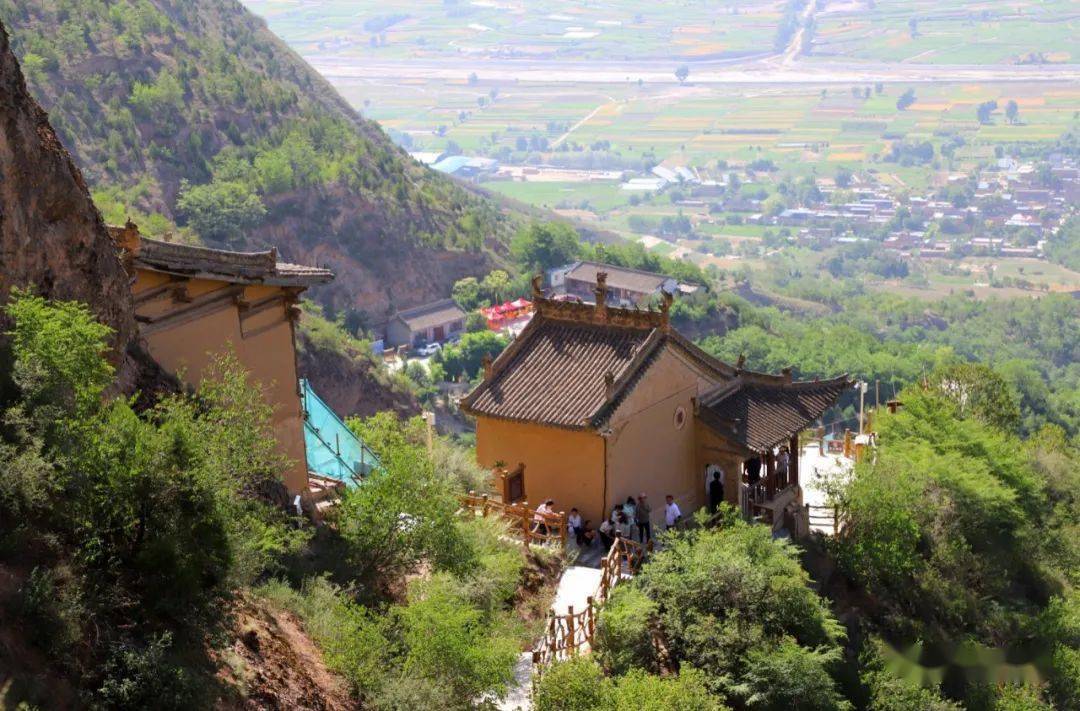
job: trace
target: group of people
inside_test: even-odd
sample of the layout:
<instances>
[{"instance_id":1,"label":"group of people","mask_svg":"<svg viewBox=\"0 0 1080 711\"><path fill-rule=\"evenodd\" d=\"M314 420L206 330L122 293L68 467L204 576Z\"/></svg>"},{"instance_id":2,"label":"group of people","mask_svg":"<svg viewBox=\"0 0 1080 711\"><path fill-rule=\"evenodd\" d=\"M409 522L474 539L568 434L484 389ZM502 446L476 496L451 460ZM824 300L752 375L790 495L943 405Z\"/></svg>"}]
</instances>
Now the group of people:
<instances>
[{"instance_id":1,"label":"group of people","mask_svg":"<svg viewBox=\"0 0 1080 711\"><path fill-rule=\"evenodd\" d=\"M596 530L592 526L591 521L584 520L577 508L572 508L567 519L567 524L579 547L591 547L598 539L605 552L611 548L616 538L634 539L636 532L636 537L643 545L652 540L652 507L646 494L642 492L637 497L629 496L624 503L615 505L608 516ZM664 509L666 529L676 528L682 518L682 513L672 495L667 495Z\"/></svg>"}]
</instances>

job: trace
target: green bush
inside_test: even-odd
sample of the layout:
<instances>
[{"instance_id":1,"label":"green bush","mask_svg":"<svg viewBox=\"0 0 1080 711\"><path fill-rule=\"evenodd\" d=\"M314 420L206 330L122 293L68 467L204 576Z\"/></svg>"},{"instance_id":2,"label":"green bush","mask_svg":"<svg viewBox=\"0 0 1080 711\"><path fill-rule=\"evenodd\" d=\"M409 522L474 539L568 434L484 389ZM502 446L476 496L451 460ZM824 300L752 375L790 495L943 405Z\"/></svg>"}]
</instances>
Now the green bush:
<instances>
[{"instance_id":1,"label":"green bush","mask_svg":"<svg viewBox=\"0 0 1080 711\"><path fill-rule=\"evenodd\" d=\"M703 673L687 665L682 668L676 677L659 677L638 669L620 677L605 677L599 665L590 657L578 657L550 665L536 684L532 705L536 711L721 711L726 707L708 692Z\"/></svg>"},{"instance_id":2,"label":"green bush","mask_svg":"<svg viewBox=\"0 0 1080 711\"><path fill-rule=\"evenodd\" d=\"M602 708L607 695L607 680L598 664L588 657L579 657L553 664L545 671L536 684L533 699L533 711L595 711Z\"/></svg>"},{"instance_id":3,"label":"green bush","mask_svg":"<svg viewBox=\"0 0 1080 711\"><path fill-rule=\"evenodd\" d=\"M93 707L118 710L140 708L173 709L191 709L195 703L197 688L192 675L167 657L172 645L172 639L170 633L164 633L143 645L124 641L115 645L102 670L103 681L93 696Z\"/></svg>"},{"instance_id":4,"label":"green bush","mask_svg":"<svg viewBox=\"0 0 1080 711\"><path fill-rule=\"evenodd\" d=\"M656 659L652 640L651 625L657 612L657 605L642 590L627 585L616 588L607 602L601 608L596 627L596 652L598 661L610 674L624 674L634 667L652 671L656 671Z\"/></svg>"},{"instance_id":5,"label":"green bush","mask_svg":"<svg viewBox=\"0 0 1080 711\"><path fill-rule=\"evenodd\" d=\"M630 584L646 595L657 607L656 619L674 664L689 664L703 672L712 694L742 704L782 704L790 690L798 688L799 680L782 678L786 669L796 671L814 685L812 699L841 702L831 675L844 632L822 599L810 587L808 575L799 562L795 548L786 541L774 540L766 527L735 521L721 529L697 529L669 537L667 547L656 552ZM641 638L639 634L607 638L599 653L607 659L633 660ZM766 685L778 683L778 697L771 697Z\"/></svg>"},{"instance_id":6,"label":"green bush","mask_svg":"<svg viewBox=\"0 0 1080 711\"><path fill-rule=\"evenodd\" d=\"M457 581L448 574L437 574L430 579L413 583L410 587L408 604L395 610L402 627L402 639L408 649L403 661L402 672L406 677L418 676L435 681L453 705L467 705L473 700L487 693L501 693L513 679L513 669L518 656L518 649L513 639L495 632L493 620L463 596Z\"/></svg>"},{"instance_id":7,"label":"green bush","mask_svg":"<svg viewBox=\"0 0 1080 711\"><path fill-rule=\"evenodd\" d=\"M830 674L843 656L839 647L820 647L812 649L800 645L790 638L784 638L777 645L756 647L747 654L747 668L745 673L746 703L748 707L765 711L784 711L795 708L811 711L840 711L853 708L838 692Z\"/></svg>"},{"instance_id":8,"label":"green bush","mask_svg":"<svg viewBox=\"0 0 1080 711\"><path fill-rule=\"evenodd\" d=\"M279 607L293 612L300 617L307 632L317 644L328 667L347 679L361 698L372 699L382 693L389 676L390 652L385 638L388 628L386 620L370 613L367 609L350 601L336 585L321 577L307 580L299 592L280 581L271 581L259 587L256 592Z\"/></svg>"}]
</instances>

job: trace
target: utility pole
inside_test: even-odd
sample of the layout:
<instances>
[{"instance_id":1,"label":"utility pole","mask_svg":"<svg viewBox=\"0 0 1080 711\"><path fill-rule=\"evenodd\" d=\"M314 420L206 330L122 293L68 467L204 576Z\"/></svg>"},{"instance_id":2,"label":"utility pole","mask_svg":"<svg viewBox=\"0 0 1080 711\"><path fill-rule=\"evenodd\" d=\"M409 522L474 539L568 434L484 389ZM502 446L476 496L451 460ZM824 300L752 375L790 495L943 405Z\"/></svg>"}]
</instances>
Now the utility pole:
<instances>
[{"instance_id":1,"label":"utility pole","mask_svg":"<svg viewBox=\"0 0 1080 711\"><path fill-rule=\"evenodd\" d=\"M859 434L864 434L864 405L865 395L868 389L868 384L864 381L860 381L858 384L860 394L859 415Z\"/></svg>"}]
</instances>

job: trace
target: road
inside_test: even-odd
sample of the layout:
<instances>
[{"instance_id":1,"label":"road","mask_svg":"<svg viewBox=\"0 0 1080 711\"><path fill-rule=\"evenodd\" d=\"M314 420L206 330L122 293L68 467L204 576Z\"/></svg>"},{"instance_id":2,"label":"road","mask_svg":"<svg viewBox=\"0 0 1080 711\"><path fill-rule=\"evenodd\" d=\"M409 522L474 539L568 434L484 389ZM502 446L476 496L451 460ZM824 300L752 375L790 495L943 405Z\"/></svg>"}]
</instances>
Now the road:
<instances>
[{"instance_id":1,"label":"road","mask_svg":"<svg viewBox=\"0 0 1080 711\"><path fill-rule=\"evenodd\" d=\"M623 61L529 60L448 58L434 60L412 59L397 61L348 60L340 57L312 55L307 60L331 82L377 79L386 80L423 79L460 80L474 71L484 81L580 85L630 83L640 81L652 84L678 84L670 62L645 61L633 63ZM817 63L795 62L778 66L770 60L751 60L741 64L702 62L691 64L690 82L696 85L797 84L862 84L878 82L924 83L929 82L1080 82L1080 64L1030 65L927 65L872 63Z\"/></svg>"}]
</instances>

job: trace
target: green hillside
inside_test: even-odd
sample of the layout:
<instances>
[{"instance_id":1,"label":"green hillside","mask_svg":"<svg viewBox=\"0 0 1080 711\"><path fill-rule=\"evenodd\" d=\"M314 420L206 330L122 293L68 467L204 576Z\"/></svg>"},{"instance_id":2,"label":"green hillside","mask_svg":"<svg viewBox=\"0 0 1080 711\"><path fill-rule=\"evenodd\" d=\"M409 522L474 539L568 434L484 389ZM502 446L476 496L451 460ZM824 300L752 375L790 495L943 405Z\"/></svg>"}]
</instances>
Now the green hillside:
<instances>
[{"instance_id":1,"label":"green hillside","mask_svg":"<svg viewBox=\"0 0 1080 711\"><path fill-rule=\"evenodd\" d=\"M233 0L0 0L0 17L10 28L32 92L49 112L57 132L76 157L108 222L131 216L152 234L173 230L239 249L275 244L286 258L331 266L340 276L335 285L321 295L322 300L374 313L444 294L454 279L483 268L485 248L496 250L511 226L492 204L409 159L374 123L358 116L335 91L256 18Z\"/></svg>"}]
</instances>

